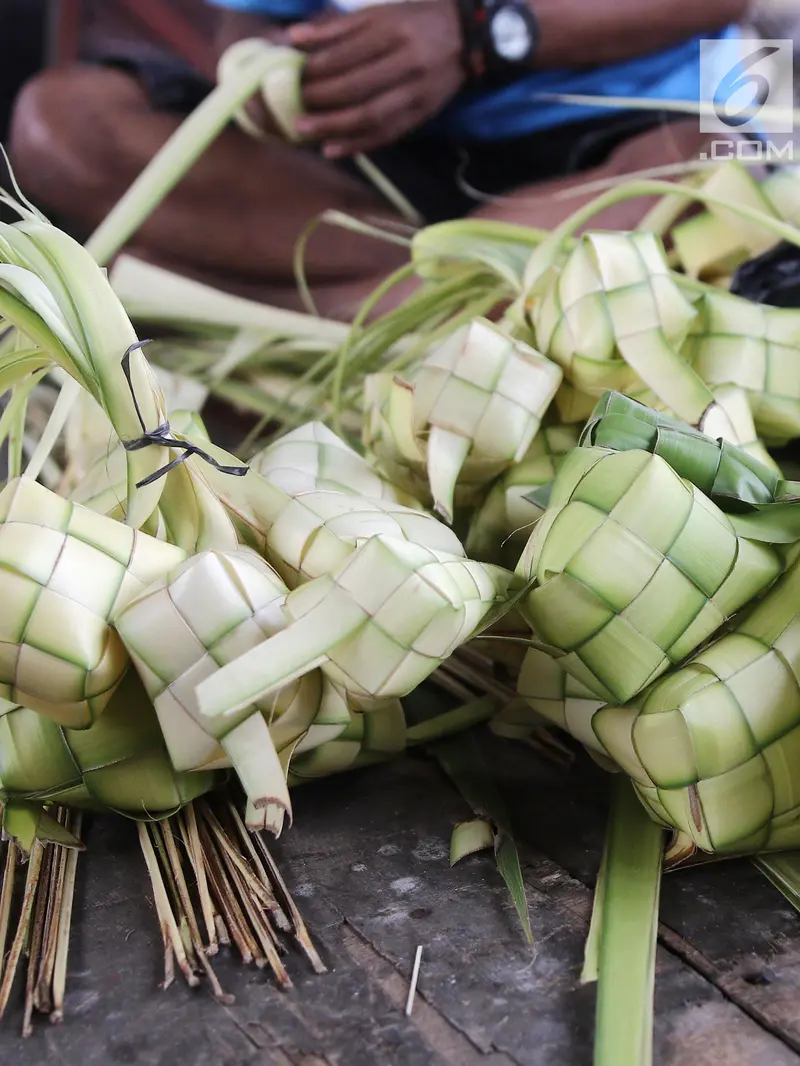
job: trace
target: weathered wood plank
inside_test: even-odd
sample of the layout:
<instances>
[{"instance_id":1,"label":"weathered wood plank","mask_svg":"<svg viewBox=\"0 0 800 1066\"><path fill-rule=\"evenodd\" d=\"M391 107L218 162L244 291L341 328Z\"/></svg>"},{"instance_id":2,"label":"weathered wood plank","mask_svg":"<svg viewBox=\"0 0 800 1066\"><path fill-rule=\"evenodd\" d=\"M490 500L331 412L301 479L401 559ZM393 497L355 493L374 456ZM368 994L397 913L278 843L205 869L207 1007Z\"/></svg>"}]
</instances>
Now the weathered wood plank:
<instances>
[{"instance_id":1,"label":"weathered wood plank","mask_svg":"<svg viewBox=\"0 0 800 1066\"><path fill-rule=\"evenodd\" d=\"M662 942L766 1029L780 1035L781 1039L800 1053L800 916L748 860L732 860L674 872L665 878L661 901ZM592 843L602 831L606 814L604 773L581 755L567 778L557 769L542 768L539 787L529 790L520 781L518 752L504 748L497 761L510 804L516 813L519 832L585 884L593 881L596 859Z\"/></svg>"},{"instance_id":2,"label":"weathered wood plank","mask_svg":"<svg viewBox=\"0 0 800 1066\"><path fill-rule=\"evenodd\" d=\"M205 992L193 993L177 984L165 994L157 990L160 946L134 832L123 820L95 822L82 865L66 1022L57 1030L42 1022L26 1044L8 1024L0 1035L0 1062L23 1061L70 1066L107 1064L229 1066L576 1066L590 1061L594 992L578 982L591 895L586 885L597 867L604 816L602 780L572 779L520 752L503 760L503 781L518 808L526 878L537 939L535 952L527 948L491 858L479 855L451 871L446 854L450 829L466 812L460 800L432 763L414 758L305 788L296 794L296 825L275 850L332 972L315 978L300 957L289 959L296 990L280 995L265 975L222 960L216 967L222 983L238 997L233 1008L223 1009ZM708 1062L797 1066L800 1057L725 997L717 987L671 951L661 949L658 960L656 1054L658 1066L695 1066ZM418 1000L410 1020L402 1014L415 945L424 945ZM800 945L800 928L787 921L785 935ZM747 947L765 953L766 947L754 933ZM743 911L728 899L728 921ZM696 870L683 884L713 872ZM693 915L690 889L684 908ZM702 920L692 934L702 941Z\"/></svg>"},{"instance_id":3,"label":"weathered wood plank","mask_svg":"<svg viewBox=\"0 0 800 1066\"><path fill-rule=\"evenodd\" d=\"M483 1051L500 1050L521 1064L588 1062L594 992L577 984L591 897L587 888L539 852L524 853L526 881L538 940L536 954L529 954L517 932L516 919L488 858L472 859L472 871L480 872L480 882L455 880L461 871L447 871L443 856L447 828L464 812L436 790L437 819L416 830L403 814L424 788L431 789L431 767L407 760L392 770L400 801L404 792L409 798L387 818L385 808L369 810L369 788L361 792L362 781L326 819L286 842L285 849L293 850L292 870L309 866L322 847L315 829L324 824L326 837L334 846L317 879L317 891L345 912L349 921L379 952L400 968L408 968L416 944L410 915L417 915L420 944L426 931L430 938L419 989L431 1004ZM797 1063L796 1055L730 1004L715 987L667 951L659 954L657 997L657 1061L674 1065L699 1061L702 1049L740 1047L739 1059L731 1055L724 1061L750 1063L759 1055L768 1063ZM595 788L596 827L590 842L581 842L586 867L596 868L604 813L601 793ZM533 777L551 775L550 768L515 759L515 765L527 773L514 779L531 795L538 792ZM361 827L356 839L347 831L361 809ZM553 785L565 793L566 779L556 772ZM430 832L442 822L440 814L448 814L439 833ZM465 937L464 918L472 925ZM484 905L494 895L494 907Z\"/></svg>"}]
</instances>

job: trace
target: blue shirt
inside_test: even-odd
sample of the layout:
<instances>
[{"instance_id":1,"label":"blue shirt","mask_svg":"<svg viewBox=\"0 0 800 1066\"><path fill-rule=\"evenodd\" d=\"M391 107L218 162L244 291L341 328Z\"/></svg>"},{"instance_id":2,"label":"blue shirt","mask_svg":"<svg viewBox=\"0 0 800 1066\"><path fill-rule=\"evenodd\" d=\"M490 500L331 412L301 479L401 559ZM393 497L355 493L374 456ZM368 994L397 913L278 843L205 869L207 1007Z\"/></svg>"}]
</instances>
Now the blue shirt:
<instances>
[{"instance_id":1,"label":"blue shirt","mask_svg":"<svg viewBox=\"0 0 800 1066\"><path fill-rule=\"evenodd\" d=\"M601 108L588 104L568 103L551 98L556 94L624 97L651 100L674 100L697 102L700 98L699 48L700 37L693 37L677 45L624 61L599 67L568 68L532 72L501 88L464 90L426 126L427 130L456 141L486 141L506 139L600 116L622 108ZM329 6L324 0L210 0L214 5L235 10L261 13L279 20L304 21ZM720 40L721 69L732 64L724 61L739 38L738 28L732 26L709 36ZM363 6L360 0L345 0L347 6Z\"/></svg>"}]
</instances>

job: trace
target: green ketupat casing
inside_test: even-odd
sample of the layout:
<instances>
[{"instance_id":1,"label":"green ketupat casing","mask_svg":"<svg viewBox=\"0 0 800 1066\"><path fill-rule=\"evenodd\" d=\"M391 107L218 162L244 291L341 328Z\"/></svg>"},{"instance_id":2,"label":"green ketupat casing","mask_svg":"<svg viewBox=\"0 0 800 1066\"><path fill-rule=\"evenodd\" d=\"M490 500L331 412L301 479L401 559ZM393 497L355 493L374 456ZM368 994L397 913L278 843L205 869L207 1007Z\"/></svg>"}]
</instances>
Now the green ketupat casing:
<instances>
[{"instance_id":1,"label":"green ketupat casing","mask_svg":"<svg viewBox=\"0 0 800 1066\"><path fill-rule=\"evenodd\" d=\"M617 452L594 447L576 448L564 461L555 480L548 510L534 530L516 570L520 578L536 582L518 606L538 637L557 651L560 665L602 700L625 702L714 634L724 622L773 582L784 568L784 558L774 546L739 536L728 517L694 485L680 477L662 457L640 450Z\"/></svg>"},{"instance_id":2,"label":"green ketupat casing","mask_svg":"<svg viewBox=\"0 0 800 1066\"><path fill-rule=\"evenodd\" d=\"M138 818L164 817L223 782L223 774L211 771L188 773L176 771L171 764L153 708L135 672L130 670L111 698L104 714L90 728L77 730L67 728L29 709L4 701L0 702L0 794L4 799L100 810L112 810Z\"/></svg>"},{"instance_id":3,"label":"green ketupat casing","mask_svg":"<svg viewBox=\"0 0 800 1066\"><path fill-rule=\"evenodd\" d=\"M607 752L631 778L643 803L655 819L679 832L701 850L722 855L767 850L791 849L800 846L800 565L798 559L734 629L622 707L609 705L597 711L592 720L593 731Z\"/></svg>"}]
</instances>

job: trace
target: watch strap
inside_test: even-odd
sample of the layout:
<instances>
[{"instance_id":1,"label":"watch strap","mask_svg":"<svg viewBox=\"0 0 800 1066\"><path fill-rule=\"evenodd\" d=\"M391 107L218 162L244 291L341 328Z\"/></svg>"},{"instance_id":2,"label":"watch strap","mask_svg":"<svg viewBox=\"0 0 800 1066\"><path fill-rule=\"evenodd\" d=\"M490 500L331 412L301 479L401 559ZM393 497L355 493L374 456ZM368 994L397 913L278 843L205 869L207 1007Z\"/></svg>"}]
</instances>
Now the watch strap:
<instances>
[{"instance_id":1,"label":"watch strap","mask_svg":"<svg viewBox=\"0 0 800 1066\"><path fill-rule=\"evenodd\" d=\"M476 82L481 80L486 72L486 38L485 34L486 12L484 0L457 0L462 33L462 65L469 81Z\"/></svg>"}]
</instances>

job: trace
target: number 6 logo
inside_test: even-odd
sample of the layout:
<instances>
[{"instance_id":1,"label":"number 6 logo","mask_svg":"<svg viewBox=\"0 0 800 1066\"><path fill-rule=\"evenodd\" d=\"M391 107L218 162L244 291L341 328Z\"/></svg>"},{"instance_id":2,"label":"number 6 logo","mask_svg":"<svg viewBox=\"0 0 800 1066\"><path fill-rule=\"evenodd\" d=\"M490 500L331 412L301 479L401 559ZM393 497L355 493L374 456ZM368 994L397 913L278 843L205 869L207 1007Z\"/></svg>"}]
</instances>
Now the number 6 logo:
<instances>
[{"instance_id":1,"label":"number 6 logo","mask_svg":"<svg viewBox=\"0 0 800 1066\"><path fill-rule=\"evenodd\" d=\"M794 43L787 39L750 39L729 37L700 40L700 98L705 104L700 116L701 132L754 132L761 137L775 133L792 133L794 125L793 96Z\"/></svg>"},{"instance_id":2,"label":"number 6 logo","mask_svg":"<svg viewBox=\"0 0 800 1066\"><path fill-rule=\"evenodd\" d=\"M752 121L769 97L771 86L767 76L756 72L751 69L780 51L779 46L763 45L735 65L720 81L714 94L713 103L715 114L726 125L732 128L739 128ZM731 110L731 98L748 86L752 86L752 98L737 110Z\"/></svg>"}]
</instances>

